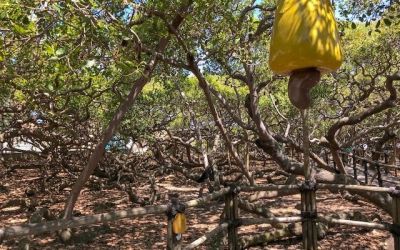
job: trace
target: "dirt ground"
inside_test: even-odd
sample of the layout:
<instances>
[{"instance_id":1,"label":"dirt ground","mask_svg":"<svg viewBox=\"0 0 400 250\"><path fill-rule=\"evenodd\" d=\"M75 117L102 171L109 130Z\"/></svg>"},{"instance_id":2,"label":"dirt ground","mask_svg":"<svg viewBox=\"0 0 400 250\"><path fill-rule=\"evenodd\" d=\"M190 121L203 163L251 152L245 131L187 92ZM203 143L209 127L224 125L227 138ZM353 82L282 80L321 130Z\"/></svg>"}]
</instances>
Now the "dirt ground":
<instances>
[{"instance_id":1,"label":"dirt ground","mask_svg":"<svg viewBox=\"0 0 400 250\"><path fill-rule=\"evenodd\" d=\"M120 220L113 223L83 227L74 230L74 237L67 243L63 243L56 233L49 233L21 239L6 240L0 245L0 249L17 249L29 242L30 249L165 249L166 239L166 216L162 215L152 216L151 215L138 218ZM0 227L15 225L27 222L32 212L27 208L17 202L13 204L6 204L11 200L35 200L36 208L47 207L55 214L61 214L64 202L68 194L68 188L61 192L37 192L33 197L28 199L25 191L37 187L39 183L38 174L30 170L19 170L0 182ZM377 230L368 230L347 226L330 227L325 238L318 242L320 249L390 249L390 233ZM113 211L138 206L131 203L125 193L111 187L93 188L93 180L91 185L84 189L76 207L77 216ZM216 201L207 206L186 210L189 229L183 236L184 244L191 242L216 226L219 222L222 209L222 201ZM345 200L339 194L317 191L318 213L327 214L354 211L360 211L368 217L378 214L385 221L390 222L390 216L371 205L361 200L356 203L352 203ZM201 187L206 185L184 180L179 176L170 175L156 180L161 195L156 204L167 204L166 193L180 193L180 199L184 201L197 198ZM270 209L278 216L291 216L301 214L297 208L301 196L293 195L271 200L263 200L264 205ZM302 249L301 238L290 238L249 249ZM269 229L270 225L242 226L239 231L239 235L250 235L256 233L260 233ZM149 195L150 183L144 182L136 187L139 194ZM209 242L198 249L215 249L223 242L219 241ZM250 217L249 214L242 213L242 216ZM220 249L227 248L220 245Z\"/></svg>"}]
</instances>

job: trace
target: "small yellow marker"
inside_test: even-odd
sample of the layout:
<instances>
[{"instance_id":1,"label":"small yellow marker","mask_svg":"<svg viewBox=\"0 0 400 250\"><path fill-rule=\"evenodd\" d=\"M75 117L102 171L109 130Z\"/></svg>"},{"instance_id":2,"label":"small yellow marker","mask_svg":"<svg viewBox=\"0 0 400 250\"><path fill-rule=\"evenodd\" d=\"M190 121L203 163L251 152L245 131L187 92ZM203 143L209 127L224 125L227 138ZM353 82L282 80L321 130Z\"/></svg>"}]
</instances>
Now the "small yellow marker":
<instances>
[{"instance_id":1,"label":"small yellow marker","mask_svg":"<svg viewBox=\"0 0 400 250\"><path fill-rule=\"evenodd\" d=\"M173 221L173 232L176 234L180 234L184 233L187 229L186 218L185 214L181 213L177 213Z\"/></svg>"}]
</instances>

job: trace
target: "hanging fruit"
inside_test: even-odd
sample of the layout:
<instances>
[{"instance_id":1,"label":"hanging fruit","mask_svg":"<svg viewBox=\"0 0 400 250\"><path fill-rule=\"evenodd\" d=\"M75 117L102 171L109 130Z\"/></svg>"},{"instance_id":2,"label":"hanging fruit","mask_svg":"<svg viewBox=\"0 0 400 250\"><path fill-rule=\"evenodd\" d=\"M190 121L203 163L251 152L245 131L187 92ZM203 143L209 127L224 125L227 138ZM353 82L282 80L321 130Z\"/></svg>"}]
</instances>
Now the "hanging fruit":
<instances>
[{"instance_id":1,"label":"hanging fruit","mask_svg":"<svg viewBox=\"0 0 400 250\"><path fill-rule=\"evenodd\" d=\"M340 66L343 60L343 56L340 44L338 30L330 0L279 0L277 6L271 41L269 64L272 71L277 74L284 75L290 75L288 91L289 98L293 105L301 109L309 108L311 103L309 92L319 81L321 74L331 72L337 70Z\"/></svg>"}]
</instances>

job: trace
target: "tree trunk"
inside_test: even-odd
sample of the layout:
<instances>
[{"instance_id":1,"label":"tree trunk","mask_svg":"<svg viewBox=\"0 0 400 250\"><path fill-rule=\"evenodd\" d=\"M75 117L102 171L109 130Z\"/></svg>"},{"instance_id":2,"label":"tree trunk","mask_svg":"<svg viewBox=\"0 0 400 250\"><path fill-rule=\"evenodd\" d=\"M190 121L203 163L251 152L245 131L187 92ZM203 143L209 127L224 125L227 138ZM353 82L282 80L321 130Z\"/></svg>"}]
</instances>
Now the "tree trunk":
<instances>
[{"instance_id":1,"label":"tree trunk","mask_svg":"<svg viewBox=\"0 0 400 250\"><path fill-rule=\"evenodd\" d=\"M156 54L164 53L171 36L167 36L160 39L154 54L149 61L146 66L142 76L136 80L129 94L124 101L118 108L104 133L100 142L96 146L90 157L86 166L78 178L78 179L72 188L70 195L66 203L64 211L63 219L70 219L72 216L73 209L82 189L84 185L91 175L101 159L103 158L105 150L105 146L110 140L116 131L124 116L129 109L133 104L145 85L151 78L152 73L158 62ZM173 28L177 29L183 21L185 14L194 0L189 0L184 3L173 20L171 24Z\"/></svg>"}]
</instances>

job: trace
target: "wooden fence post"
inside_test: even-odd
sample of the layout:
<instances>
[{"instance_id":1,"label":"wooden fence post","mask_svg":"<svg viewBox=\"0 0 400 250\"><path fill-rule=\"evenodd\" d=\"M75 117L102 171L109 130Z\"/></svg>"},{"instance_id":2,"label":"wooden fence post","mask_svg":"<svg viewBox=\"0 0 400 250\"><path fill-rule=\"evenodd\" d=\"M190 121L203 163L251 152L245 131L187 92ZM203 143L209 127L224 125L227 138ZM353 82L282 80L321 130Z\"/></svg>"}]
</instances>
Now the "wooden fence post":
<instances>
[{"instance_id":1,"label":"wooden fence post","mask_svg":"<svg viewBox=\"0 0 400 250\"><path fill-rule=\"evenodd\" d=\"M384 155L384 163L387 164L389 163L389 157L387 152L385 152ZM388 174L390 169L386 167L384 168L385 170L385 174Z\"/></svg>"},{"instance_id":2,"label":"wooden fence post","mask_svg":"<svg viewBox=\"0 0 400 250\"><path fill-rule=\"evenodd\" d=\"M317 228L316 221L317 217L316 200L316 181L307 180L300 186L301 198L301 215L303 219L302 223L303 245L304 249L309 250L317 250Z\"/></svg>"},{"instance_id":3,"label":"wooden fence post","mask_svg":"<svg viewBox=\"0 0 400 250\"><path fill-rule=\"evenodd\" d=\"M173 230L173 222L175 217L177 213L183 213L185 210L185 205L178 200L179 195L177 194L171 194L170 202L167 209L166 213L168 221L167 228L167 250L181 250L181 241L182 235L180 234L175 234Z\"/></svg>"},{"instance_id":4,"label":"wooden fence post","mask_svg":"<svg viewBox=\"0 0 400 250\"><path fill-rule=\"evenodd\" d=\"M378 184L380 187L383 187L383 182L381 172L379 163L376 163L377 174Z\"/></svg>"},{"instance_id":5,"label":"wooden fence post","mask_svg":"<svg viewBox=\"0 0 400 250\"><path fill-rule=\"evenodd\" d=\"M389 155L386 151L383 155L385 162L386 165L390 164L389 163ZM391 169L387 167L383 168L385 169L385 174L388 174L390 170Z\"/></svg>"},{"instance_id":6,"label":"wooden fence post","mask_svg":"<svg viewBox=\"0 0 400 250\"><path fill-rule=\"evenodd\" d=\"M400 250L400 186L396 186L396 188L392 188L392 190L388 193L391 195L392 199L392 215L393 223L391 232L393 236L394 242L394 249L396 250Z\"/></svg>"},{"instance_id":7,"label":"wooden fence post","mask_svg":"<svg viewBox=\"0 0 400 250\"><path fill-rule=\"evenodd\" d=\"M329 156L328 151L325 151L325 157L327 165L329 165Z\"/></svg>"},{"instance_id":8,"label":"wooden fence post","mask_svg":"<svg viewBox=\"0 0 400 250\"><path fill-rule=\"evenodd\" d=\"M368 162L364 160L363 159L364 171L365 181L365 185L368 185Z\"/></svg>"},{"instance_id":9,"label":"wooden fence post","mask_svg":"<svg viewBox=\"0 0 400 250\"><path fill-rule=\"evenodd\" d=\"M332 159L333 163L333 167L336 172L337 167L336 169L336 163L334 159Z\"/></svg>"},{"instance_id":10,"label":"wooden fence post","mask_svg":"<svg viewBox=\"0 0 400 250\"><path fill-rule=\"evenodd\" d=\"M356 157L355 150L353 150L352 159L353 167L354 177L356 181L358 177L357 176L357 161Z\"/></svg>"},{"instance_id":11,"label":"wooden fence post","mask_svg":"<svg viewBox=\"0 0 400 250\"><path fill-rule=\"evenodd\" d=\"M238 201L237 199L238 189L232 186L230 192L225 195L225 220L229 223L228 230L228 249L233 250L237 250L239 249L238 240L237 230L238 216Z\"/></svg>"},{"instance_id":12,"label":"wooden fence post","mask_svg":"<svg viewBox=\"0 0 400 250\"><path fill-rule=\"evenodd\" d=\"M170 250L176 250L181 249L177 238L178 234L177 236L173 231L173 217L172 219L168 218L167 233L167 249Z\"/></svg>"},{"instance_id":13,"label":"wooden fence post","mask_svg":"<svg viewBox=\"0 0 400 250\"><path fill-rule=\"evenodd\" d=\"M342 154L342 161L343 165L346 165L347 163L347 154L343 153Z\"/></svg>"}]
</instances>

